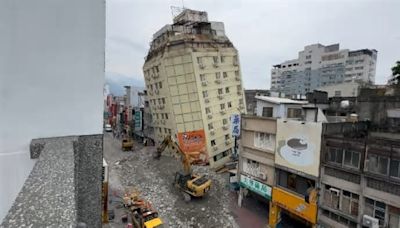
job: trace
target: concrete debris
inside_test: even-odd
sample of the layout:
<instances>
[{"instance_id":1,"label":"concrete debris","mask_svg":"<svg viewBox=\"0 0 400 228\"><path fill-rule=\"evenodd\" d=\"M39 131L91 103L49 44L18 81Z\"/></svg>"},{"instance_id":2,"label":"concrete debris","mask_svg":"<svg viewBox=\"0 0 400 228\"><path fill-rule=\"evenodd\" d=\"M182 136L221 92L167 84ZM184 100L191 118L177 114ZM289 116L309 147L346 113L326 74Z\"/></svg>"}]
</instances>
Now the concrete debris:
<instances>
[{"instance_id":1,"label":"concrete debris","mask_svg":"<svg viewBox=\"0 0 400 228\"><path fill-rule=\"evenodd\" d=\"M145 147L133 152L126 152L122 153L119 149L114 147L105 139L105 156L111 166L110 178L111 192L117 192L120 194L130 187L136 187L140 192L142 197L149 201L158 212L165 225L163 226L172 228L179 227L196 227L200 228L217 227L238 227L228 207L232 204L232 198L229 194L228 181L228 174L218 174L206 167L202 166L193 166L194 172L206 175L213 180L211 189L208 195L201 199L192 198L191 202L186 203L182 194L173 184L174 176L175 172L183 169L180 161L172 157L162 156L158 161L152 158L155 147ZM120 221L121 212L116 212L116 218L114 222ZM113 227L124 227L122 226L110 226ZM119 178L119 182L114 180Z\"/></svg>"}]
</instances>

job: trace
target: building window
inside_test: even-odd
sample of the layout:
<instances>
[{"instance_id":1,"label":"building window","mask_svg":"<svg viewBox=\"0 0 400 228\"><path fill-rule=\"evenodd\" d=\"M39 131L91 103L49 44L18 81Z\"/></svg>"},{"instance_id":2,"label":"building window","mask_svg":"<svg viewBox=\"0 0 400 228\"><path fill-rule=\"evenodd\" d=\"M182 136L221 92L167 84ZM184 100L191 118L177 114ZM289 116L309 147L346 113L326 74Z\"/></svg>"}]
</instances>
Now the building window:
<instances>
[{"instance_id":1,"label":"building window","mask_svg":"<svg viewBox=\"0 0 400 228\"><path fill-rule=\"evenodd\" d=\"M241 85L237 85L237 91L240 92L241 92L242 88Z\"/></svg>"},{"instance_id":2,"label":"building window","mask_svg":"<svg viewBox=\"0 0 400 228\"><path fill-rule=\"evenodd\" d=\"M220 104L220 109L223 110L225 109L225 104Z\"/></svg>"},{"instance_id":3,"label":"building window","mask_svg":"<svg viewBox=\"0 0 400 228\"><path fill-rule=\"evenodd\" d=\"M159 87L161 90L162 86L162 82L159 82Z\"/></svg>"},{"instance_id":4,"label":"building window","mask_svg":"<svg viewBox=\"0 0 400 228\"><path fill-rule=\"evenodd\" d=\"M274 135L267 133L258 132L254 132L254 146L258 148L264 149L273 150L275 146L275 135Z\"/></svg>"},{"instance_id":5,"label":"building window","mask_svg":"<svg viewBox=\"0 0 400 228\"><path fill-rule=\"evenodd\" d=\"M230 102L227 103L228 108L231 108L232 107L232 103Z\"/></svg>"},{"instance_id":6,"label":"building window","mask_svg":"<svg viewBox=\"0 0 400 228\"><path fill-rule=\"evenodd\" d=\"M277 169L276 168L277 180L277 186L279 186L288 189L304 196L308 196L312 189L314 189L315 183L315 181L283 170Z\"/></svg>"},{"instance_id":7,"label":"building window","mask_svg":"<svg viewBox=\"0 0 400 228\"><path fill-rule=\"evenodd\" d=\"M239 99L239 104L242 105L243 105L243 99L241 99L243 98Z\"/></svg>"},{"instance_id":8,"label":"building window","mask_svg":"<svg viewBox=\"0 0 400 228\"><path fill-rule=\"evenodd\" d=\"M168 119L168 115L169 114L165 113L165 119Z\"/></svg>"},{"instance_id":9,"label":"building window","mask_svg":"<svg viewBox=\"0 0 400 228\"><path fill-rule=\"evenodd\" d=\"M218 63L218 56L213 56L213 61L214 63Z\"/></svg>"},{"instance_id":10,"label":"building window","mask_svg":"<svg viewBox=\"0 0 400 228\"><path fill-rule=\"evenodd\" d=\"M225 89L225 93L229 93L230 92L229 87L226 87Z\"/></svg>"},{"instance_id":11,"label":"building window","mask_svg":"<svg viewBox=\"0 0 400 228\"><path fill-rule=\"evenodd\" d=\"M219 90L218 88L218 94L221 95L223 94L223 91L221 87Z\"/></svg>"},{"instance_id":12,"label":"building window","mask_svg":"<svg viewBox=\"0 0 400 228\"><path fill-rule=\"evenodd\" d=\"M220 59L221 63L224 63L225 61L225 56L222 56L221 54Z\"/></svg>"},{"instance_id":13,"label":"building window","mask_svg":"<svg viewBox=\"0 0 400 228\"><path fill-rule=\"evenodd\" d=\"M330 147L327 152L326 155L326 161L334 163L341 166L341 165L343 161L343 151L342 149Z\"/></svg>"},{"instance_id":14,"label":"building window","mask_svg":"<svg viewBox=\"0 0 400 228\"><path fill-rule=\"evenodd\" d=\"M359 169L360 157L360 153L355 151L348 150L344 150L344 165L348 167L355 168Z\"/></svg>"},{"instance_id":15,"label":"building window","mask_svg":"<svg viewBox=\"0 0 400 228\"><path fill-rule=\"evenodd\" d=\"M157 112L156 116L158 120L159 118L159 114Z\"/></svg>"},{"instance_id":16,"label":"building window","mask_svg":"<svg viewBox=\"0 0 400 228\"><path fill-rule=\"evenodd\" d=\"M223 125L229 124L228 123L228 121L225 117L222 121Z\"/></svg>"},{"instance_id":17,"label":"building window","mask_svg":"<svg viewBox=\"0 0 400 228\"><path fill-rule=\"evenodd\" d=\"M352 228L356 228L358 224L345 218L339 215L334 213L327 210L322 209L322 214L327 217L335 221L345 225L347 227Z\"/></svg>"},{"instance_id":18,"label":"building window","mask_svg":"<svg viewBox=\"0 0 400 228\"><path fill-rule=\"evenodd\" d=\"M233 65L237 65L238 63L238 56L236 55L234 56L233 57Z\"/></svg>"},{"instance_id":19,"label":"building window","mask_svg":"<svg viewBox=\"0 0 400 228\"><path fill-rule=\"evenodd\" d=\"M158 89L158 83L155 83L155 89Z\"/></svg>"},{"instance_id":20,"label":"building window","mask_svg":"<svg viewBox=\"0 0 400 228\"><path fill-rule=\"evenodd\" d=\"M162 98L162 104L163 104L167 103L165 102L165 98Z\"/></svg>"},{"instance_id":21,"label":"building window","mask_svg":"<svg viewBox=\"0 0 400 228\"><path fill-rule=\"evenodd\" d=\"M164 129L165 134L167 134L168 130L169 129L165 128Z\"/></svg>"},{"instance_id":22,"label":"building window","mask_svg":"<svg viewBox=\"0 0 400 228\"><path fill-rule=\"evenodd\" d=\"M239 75L239 71L235 71L235 76L238 77Z\"/></svg>"},{"instance_id":23,"label":"building window","mask_svg":"<svg viewBox=\"0 0 400 228\"><path fill-rule=\"evenodd\" d=\"M213 124L211 123L208 124L208 129L210 130L214 129L213 126Z\"/></svg>"},{"instance_id":24,"label":"building window","mask_svg":"<svg viewBox=\"0 0 400 228\"><path fill-rule=\"evenodd\" d=\"M171 135L171 129L168 129L168 134Z\"/></svg>"},{"instance_id":25,"label":"building window","mask_svg":"<svg viewBox=\"0 0 400 228\"><path fill-rule=\"evenodd\" d=\"M211 146L215 146L216 144L215 140L211 140Z\"/></svg>"},{"instance_id":26,"label":"building window","mask_svg":"<svg viewBox=\"0 0 400 228\"><path fill-rule=\"evenodd\" d=\"M206 81L205 74L200 74L200 79L202 82Z\"/></svg>"},{"instance_id":27,"label":"building window","mask_svg":"<svg viewBox=\"0 0 400 228\"><path fill-rule=\"evenodd\" d=\"M335 91L334 94L334 96L339 97L341 96L341 91Z\"/></svg>"},{"instance_id":28,"label":"building window","mask_svg":"<svg viewBox=\"0 0 400 228\"><path fill-rule=\"evenodd\" d=\"M342 191L341 210L342 211L348 214L350 214L354 216L358 216L359 196L360 195L356 194L343 190Z\"/></svg>"},{"instance_id":29,"label":"building window","mask_svg":"<svg viewBox=\"0 0 400 228\"><path fill-rule=\"evenodd\" d=\"M207 114L211 113L210 108L206 107L208 108L205 108L205 110L206 114Z\"/></svg>"},{"instance_id":30,"label":"building window","mask_svg":"<svg viewBox=\"0 0 400 228\"><path fill-rule=\"evenodd\" d=\"M302 114L302 110L297 108L288 108L287 111L287 118L301 118Z\"/></svg>"},{"instance_id":31,"label":"building window","mask_svg":"<svg viewBox=\"0 0 400 228\"><path fill-rule=\"evenodd\" d=\"M373 154L368 154L368 171L379 174L387 175L388 173L388 169L389 159L386 157L381 156Z\"/></svg>"},{"instance_id":32,"label":"building window","mask_svg":"<svg viewBox=\"0 0 400 228\"><path fill-rule=\"evenodd\" d=\"M164 119L164 113L161 113L161 119Z\"/></svg>"},{"instance_id":33,"label":"building window","mask_svg":"<svg viewBox=\"0 0 400 228\"><path fill-rule=\"evenodd\" d=\"M155 66L155 69L158 74L159 72L159 67L157 66Z\"/></svg>"},{"instance_id":34,"label":"building window","mask_svg":"<svg viewBox=\"0 0 400 228\"><path fill-rule=\"evenodd\" d=\"M227 72L223 72L223 78L227 78L228 77Z\"/></svg>"},{"instance_id":35,"label":"building window","mask_svg":"<svg viewBox=\"0 0 400 228\"><path fill-rule=\"evenodd\" d=\"M202 57L197 57L197 60L198 64L202 64Z\"/></svg>"},{"instance_id":36,"label":"building window","mask_svg":"<svg viewBox=\"0 0 400 228\"><path fill-rule=\"evenodd\" d=\"M217 80L221 78L221 73L220 72L216 72L215 75Z\"/></svg>"},{"instance_id":37,"label":"building window","mask_svg":"<svg viewBox=\"0 0 400 228\"><path fill-rule=\"evenodd\" d=\"M230 139L230 135L228 134L225 135L225 140L229 140Z\"/></svg>"},{"instance_id":38,"label":"building window","mask_svg":"<svg viewBox=\"0 0 400 228\"><path fill-rule=\"evenodd\" d=\"M400 162L399 160L391 159L390 166L390 175L391 177L395 177L400 178Z\"/></svg>"},{"instance_id":39,"label":"building window","mask_svg":"<svg viewBox=\"0 0 400 228\"><path fill-rule=\"evenodd\" d=\"M273 117L273 107L263 107L262 112L262 116L265 117Z\"/></svg>"},{"instance_id":40,"label":"building window","mask_svg":"<svg viewBox=\"0 0 400 228\"><path fill-rule=\"evenodd\" d=\"M208 96L208 92L207 91L203 91L202 94L203 94L203 98L209 97Z\"/></svg>"},{"instance_id":41,"label":"building window","mask_svg":"<svg viewBox=\"0 0 400 228\"><path fill-rule=\"evenodd\" d=\"M386 204L382 202L373 200L369 198L365 198L365 204L364 213L378 219L379 220L379 224L382 225L384 224L386 207Z\"/></svg>"}]
</instances>

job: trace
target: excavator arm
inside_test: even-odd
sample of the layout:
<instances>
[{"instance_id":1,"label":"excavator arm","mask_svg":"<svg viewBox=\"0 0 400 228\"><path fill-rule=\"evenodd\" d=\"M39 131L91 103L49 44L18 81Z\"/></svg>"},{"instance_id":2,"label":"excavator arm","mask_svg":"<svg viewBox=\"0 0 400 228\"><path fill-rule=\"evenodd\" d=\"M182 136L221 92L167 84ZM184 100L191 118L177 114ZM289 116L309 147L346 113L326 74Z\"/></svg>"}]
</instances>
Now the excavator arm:
<instances>
[{"instance_id":1,"label":"excavator arm","mask_svg":"<svg viewBox=\"0 0 400 228\"><path fill-rule=\"evenodd\" d=\"M184 172L187 174L191 173L191 164L200 164L198 157L200 157L201 152L193 152L187 153L183 151L177 143L173 141L170 135L169 135L165 137L163 141L157 149L157 151L155 156L156 160L160 158L162 153L166 148L167 146L171 146L175 151L177 153L180 155L183 168Z\"/></svg>"}]
</instances>

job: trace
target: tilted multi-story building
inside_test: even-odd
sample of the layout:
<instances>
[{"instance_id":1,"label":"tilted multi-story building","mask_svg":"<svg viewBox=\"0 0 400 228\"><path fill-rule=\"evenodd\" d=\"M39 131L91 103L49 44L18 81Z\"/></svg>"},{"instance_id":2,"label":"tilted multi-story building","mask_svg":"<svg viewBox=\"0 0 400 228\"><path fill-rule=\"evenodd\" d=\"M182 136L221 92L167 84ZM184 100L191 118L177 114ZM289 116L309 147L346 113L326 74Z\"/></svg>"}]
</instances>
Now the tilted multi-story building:
<instances>
[{"instance_id":1,"label":"tilted multi-story building","mask_svg":"<svg viewBox=\"0 0 400 228\"><path fill-rule=\"evenodd\" d=\"M186 9L174 18L172 25L168 24L154 34L152 42L143 67L149 102L153 117L153 124L155 141L158 145L168 134L174 137L184 150L194 150L204 149L208 151L210 166L219 166L229 160L234 141L231 135L230 118L231 114L245 112L245 108L243 90L237 50L225 34L223 22L210 22L206 12Z\"/></svg>"},{"instance_id":2,"label":"tilted multi-story building","mask_svg":"<svg viewBox=\"0 0 400 228\"><path fill-rule=\"evenodd\" d=\"M347 49L339 49L339 44L335 44L327 46L319 44L313 44L305 47L303 51L300 51L297 59L289 60L282 63L274 65L271 71L271 91L277 91L285 93L287 95L304 95L308 92L312 92L314 89L326 86L345 82L358 81L361 83L374 83L377 57L377 51L373 49L364 49L351 51Z\"/></svg>"}]
</instances>

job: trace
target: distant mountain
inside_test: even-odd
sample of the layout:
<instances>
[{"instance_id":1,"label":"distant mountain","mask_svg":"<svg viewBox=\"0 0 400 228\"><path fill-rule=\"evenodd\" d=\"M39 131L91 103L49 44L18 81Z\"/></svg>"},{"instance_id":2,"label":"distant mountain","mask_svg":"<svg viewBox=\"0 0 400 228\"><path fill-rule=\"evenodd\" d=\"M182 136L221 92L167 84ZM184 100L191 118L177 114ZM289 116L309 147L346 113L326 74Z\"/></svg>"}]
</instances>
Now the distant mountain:
<instances>
[{"instance_id":1,"label":"distant mountain","mask_svg":"<svg viewBox=\"0 0 400 228\"><path fill-rule=\"evenodd\" d=\"M134 87L142 89L144 89L145 85L143 80L138 80L128 76L121 74L113 72L106 72L105 75L105 83L109 85L109 89L112 94L115 95L120 96L125 94L125 90L124 86L128 85Z\"/></svg>"}]
</instances>

